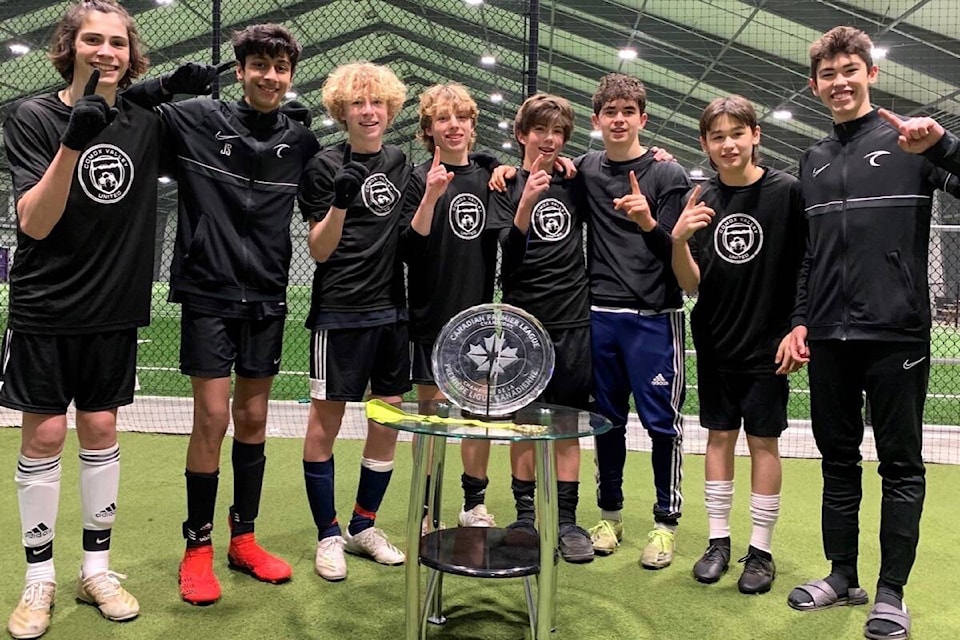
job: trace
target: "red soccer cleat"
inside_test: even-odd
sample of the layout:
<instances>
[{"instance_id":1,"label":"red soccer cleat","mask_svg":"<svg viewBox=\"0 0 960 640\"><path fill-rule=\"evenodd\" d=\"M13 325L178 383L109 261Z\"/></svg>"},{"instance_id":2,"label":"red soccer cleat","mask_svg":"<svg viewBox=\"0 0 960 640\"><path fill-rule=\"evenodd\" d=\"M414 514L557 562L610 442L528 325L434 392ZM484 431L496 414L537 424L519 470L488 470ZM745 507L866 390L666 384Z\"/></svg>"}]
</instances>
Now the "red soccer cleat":
<instances>
[{"instance_id":1,"label":"red soccer cleat","mask_svg":"<svg viewBox=\"0 0 960 640\"><path fill-rule=\"evenodd\" d=\"M267 552L256 542L255 535L251 532L231 538L228 553L228 563L230 568L246 573L261 581L276 584L284 583L290 580L292 575L292 569L290 565L280 558Z\"/></svg>"},{"instance_id":2,"label":"red soccer cleat","mask_svg":"<svg viewBox=\"0 0 960 640\"><path fill-rule=\"evenodd\" d=\"M218 601L221 595L221 587L213 569L213 547L208 545L199 547L187 548L179 569L179 581L181 598L190 604L201 606L210 605Z\"/></svg>"}]
</instances>

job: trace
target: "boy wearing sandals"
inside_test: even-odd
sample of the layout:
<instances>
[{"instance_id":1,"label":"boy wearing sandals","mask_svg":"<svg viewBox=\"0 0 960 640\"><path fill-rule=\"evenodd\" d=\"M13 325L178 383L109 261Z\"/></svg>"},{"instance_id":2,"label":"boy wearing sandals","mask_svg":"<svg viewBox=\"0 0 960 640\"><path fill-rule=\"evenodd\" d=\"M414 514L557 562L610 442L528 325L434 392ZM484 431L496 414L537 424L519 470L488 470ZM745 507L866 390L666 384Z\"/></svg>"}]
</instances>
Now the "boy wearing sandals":
<instances>
[{"instance_id":1,"label":"boy wearing sandals","mask_svg":"<svg viewBox=\"0 0 960 640\"><path fill-rule=\"evenodd\" d=\"M933 191L938 188L960 195L960 141L934 120L922 117L903 120L884 110L873 110L868 91L879 75L871 56L872 43L866 33L850 27L835 27L810 46L810 87L834 116L834 131L806 151L800 162L800 176L809 227L808 246L800 276L790 344L794 359L809 360L812 429L823 460L822 532L825 555L833 564L829 576L796 587L787 598L791 607L803 611L867 603L868 595L859 585L857 565L862 472L860 449L864 427L861 415L863 392L871 399L873 428L883 481L880 532L881 561L875 603L865 623L865 637L877 640L908 637L911 617L903 601L903 590L915 559L925 487L922 453L922 419L930 367L930 315L927 276L928 244Z\"/></svg>"},{"instance_id":2,"label":"boy wearing sandals","mask_svg":"<svg viewBox=\"0 0 960 640\"><path fill-rule=\"evenodd\" d=\"M731 558L730 517L734 492L734 453L742 422L751 456L750 514L753 526L738 589L747 595L769 592L776 572L771 552L772 534L779 516L782 473L778 444L780 434L787 425L788 374L801 366L790 357L788 346L789 322L794 300L795 285L806 238L799 181L786 173L757 164L760 130L754 106L743 96L734 95L713 100L705 109L700 120L700 143L718 174L693 190L690 201L673 229L672 267L679 283L688 292L700 289L691 317L691 329L696 348L701 425L709 430L705 462L705 502L709 525L709 547L693 568L694 579L705 584L716 583L727 569Z\"/></svg>"}]
</instances>

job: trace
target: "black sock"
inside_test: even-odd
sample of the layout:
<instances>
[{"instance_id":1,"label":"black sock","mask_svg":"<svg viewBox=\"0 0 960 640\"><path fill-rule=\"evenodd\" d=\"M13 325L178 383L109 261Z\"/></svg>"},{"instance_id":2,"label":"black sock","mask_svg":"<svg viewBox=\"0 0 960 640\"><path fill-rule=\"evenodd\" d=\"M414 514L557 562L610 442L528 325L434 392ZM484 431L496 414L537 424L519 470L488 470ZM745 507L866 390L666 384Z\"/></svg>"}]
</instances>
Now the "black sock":
<instances>
[{"instance_id":1,"label":"black sock","mask_svg":"<svg viewBox=\"0 0 960 640\"><path fill-rule=\"evenodd\" d=\"M558 523L560 527L567 525L576 525L576 514L578 503L578 494L579 482L575 481L558 481Z\"/></svg>"},{"instance_id":2,"label":"black sock","mask_svg":"<svg viewBox=\"0 0 960 640\"><path fill-rule=\"evenodd\" d=\"M464 495L464 511L469 511L479 505L484 504L485 497L485 493L489 480L486 478L476 478L463 473L461 477L462 488Z\"/></svg>"},{"instance_id":3,"label":"black sock","mask_svg":"<svg viewBox=\"0 0 960 640\"><path fill-rule=\"evenodd\" d=\"M197 473L186 469L185 473L187 494L187 519L183 524L183 535L187 542L187 547L197 547L210 545L218 484L218 471L211 473Z\"/></svg>"},{"instance_id":4,"label":"black sock","mask_svg":"<svg viewBox=\"0 0 960 640\"><path fill-rule=\"evenodd\" d=\"M885 583L882 580L878 582L875 600L875 604L884 603L898 608L902 608L903 592L902 587ZM890 620L871 620L868 624L868 628L873 634L881 636L894 636L903 631L902 626Z\"/></svg>"},{"instance_id":5,"label":"black sock","mask_svg":"<svg viewBox=\"0 0 960 640\"><path fill-rule=\"evenodd\" d=\"M832 565L831 573L824 579L834 590L838 596L842 597L846 595L849 589L859 587L857 568L855 564L850 564L834 561Z\"/></svg>"},{"instance_id":6,"label":"black sock","mask_svg":"<svg viewBox=\"0 0 960 640\"><path fill-rule=\"evenodd\" d=\"M748 555L751 554L755 555L769 561L772 560L772 555L770 552L762 550L750 545L748 548Z\"/></svg>"},{"instance_id":7,"label":"black sock","mask_svg":"<svg viewBox=\"0 0 960 640\"><path fill-rule=\"evenodd\" d=\"M535 522L535 512L534 499L536 487L536 480L525 481L512 476L511 487L514 496L517 515L517 521L523 521L532 524Z\"/></svg>"},{"instance_id":8,"label":"black sock","mask_svg":"<svg viewBox=\"0 0 960 640\"><path fill-rule=\"evenodd\" d=\"M230 511L231 521L231 537L253 532L255 519L258 515L265 467L265 443L253 444L241 443L234 438L232 452L232 462L234 474L234 503Z\"/></svg>"},{"instance_id":9,"label":"black sock","mask_svg":"<svg viewBox=\"0 0 960 640\"><path fill-rule=\"evenodd\" d=\"M729 550L731 546L731 538L728 536L721 538L710 538L707 545L711 546L723 547Z\"/></svg>"}]
</instances>

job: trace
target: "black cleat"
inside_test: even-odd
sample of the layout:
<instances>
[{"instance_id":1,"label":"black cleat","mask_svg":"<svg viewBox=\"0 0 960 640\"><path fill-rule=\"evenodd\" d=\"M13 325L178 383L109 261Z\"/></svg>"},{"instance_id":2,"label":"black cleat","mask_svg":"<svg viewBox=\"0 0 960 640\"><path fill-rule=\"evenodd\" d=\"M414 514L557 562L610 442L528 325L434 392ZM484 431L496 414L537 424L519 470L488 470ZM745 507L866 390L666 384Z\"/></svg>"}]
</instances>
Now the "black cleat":
<instances>
[{"instance_id":1,"label":"black cleat","mask_svg":"<svg viewBox=\"0 0 960 640\"><path fill-rule=\"evenodd\" d=\"M699 582L707 584L712 584L717 582L720 578L728 569L731 552L728 540L725 544L721 542L711 541L711 543L701 558L698 560L693 569L694 578Z\"/></svg>"},{"instance_id":2,"label":"black cleat","mask_svg":"<svg viewBox=\"0 0 960 640\"><path fill-rule=\"evenodd\" d=\"M769 592L777 571L771 555L750 546L747 555L738 561L744 564L744 570L738 582L738 590L744 594L760 594Z\"/></svg>"},{"instance_id":3,"label":"black cleat","mask_svg":"<svg viewBox=\"0 0 960 640\"><path fill-rule=\"evenodd\" d=\"M560 526L559 535L559 549L561 557L567 562L572 563L587 563L592 561L595 556L593 545L590 534L580 527L574 524L565 524Z\"/></svg>"}]
</instances>

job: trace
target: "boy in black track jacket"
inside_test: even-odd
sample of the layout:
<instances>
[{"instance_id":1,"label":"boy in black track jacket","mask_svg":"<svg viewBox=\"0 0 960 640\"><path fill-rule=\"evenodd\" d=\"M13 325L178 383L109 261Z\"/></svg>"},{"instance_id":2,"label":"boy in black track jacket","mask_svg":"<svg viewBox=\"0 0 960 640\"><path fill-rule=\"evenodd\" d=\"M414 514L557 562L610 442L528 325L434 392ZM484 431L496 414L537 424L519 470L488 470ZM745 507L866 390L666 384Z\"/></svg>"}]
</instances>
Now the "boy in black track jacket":
<instances>
[{"instance_id":1,"label":"boy in black track jacket","mask_svg":"<svg viewBox=\"0 0 960 640\"><path fill-rule=\"evenodd\" d=\"M700 119L700 143L718 174L692 191L691 204L701 200L705 207L687 206L674 227L673 269L681 285L689 292L700 289L691 317L691 331L697 351L697 375L701 425L709 430L705 463L705 502L709 525L709 546L692 571L696 581L716 583L728 567L731 554L730 519L734 490L734 453L742 423L751 455L750 513L753 527L738 587L742 593L753 594L769 592L776 573L770 547L774 528L779 517L782 474L778 438L787 425L788 373L800 367L789 355L789 321L794 302L797 274L805 246L806 235L799 181L787 174L757 164L760 130L754 107L745 97L733 95L710 102Z\"/></svg>"},{"instance_id":2,"label":"boy in black track jacket","mask_svg":"<svg viewBox=\"0 0 960 640\"><path fill-rule=\"evenodd\" d=\"M836 27L810 47L811 72L810 87L831 112L835 122L832 133L808 149L800 160L800 176L809 227L808 247L799 279L791 343L795 358L809 359L813 432L823 459L822 533L825 555L832 563L830 576L798 586L789 596L789 605L803 611L868 602L867 593L859 587L857 565L862 466L859 446L863 436L862 393L870 397L874 432L883 483L880 534L881 562L875 605L866 619L865 636L872 639L903 638L909 634L910 618L902 594L915 558L925 487L925 472L922 457L922 420L930 367L930 315L927 278L928 245L933 191L939 188L960 195L960 142L931 118L913 118L904 122L885 110L873 111L868 92L879 73L871 58L872 43L866 33L850 27Z\"/></svg>"},{"instance_id":3,"label":"boy in black track jacket","mask_svg":"<svg viewBox=\"0 0 960 640\"><path fill-rule=\"evenodd\" d=\"M171 300L182 304L180 370L192 380L195 416L186 460L187 517L182 530L187 546L179 574L181 598L192 604L211 604L220 598L221 588L213 571L212 528L218 481L220 449L232 413L235 434L233 443L234 499L229 518L231 538L228 554L229 565L269 584L284 582L291 577L291 566L258 545L254 532L264 474L267 407L272 381L279 370L286 311L286 288L292 251L290 224L301 173L320 147L311 131L280 112L280 102L289 88L301 48L292 34L281 25L253 25L233 35L237 80L243 84L244 96L236 104L202 98L159 105L159 111L169 130L169 144L176 149L179 210L176 241L171 269ZM156 104L158 92L166 94L182 91L170 75L126 92L144 104ZM230 402L232 368L237 372L232 409Z\"/></svg>"},{"instance_id":4,"label":"boy in black track jacket","mask_svg":"<svg viewBox=\"0 0 960 640\"><path fill-rule=\"evenodd\" d=\"M50 53L54 66L68 84L63 90L25 100L14 106L4 124L4 142L12 176L17 218L17 250L11 273L9 319L3 346L0 404L22 412L21 442L15 476L26 567L23 595L7 624L13 638L38 638L49 628L55 596L54 548L61 479L61 456L67 433L67 405L75 403L79 454L79 488L83 554L76 594L79 600L96 606L107 620L129 620L139 615L139 602L119 584L123 576L110 569L110 545L118 507L120 459L116 428L117 408L133 402L138 328L149 323L162 121L156 115L116 95L149 66L137 29L128 12L111 0L94 0L71 5L56 27Z\"/></svg>"}]
</instances>

